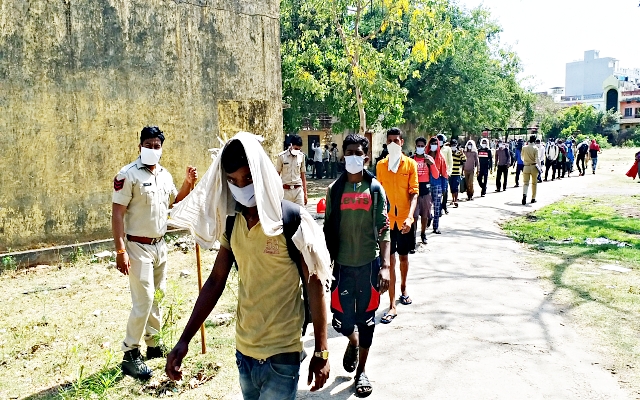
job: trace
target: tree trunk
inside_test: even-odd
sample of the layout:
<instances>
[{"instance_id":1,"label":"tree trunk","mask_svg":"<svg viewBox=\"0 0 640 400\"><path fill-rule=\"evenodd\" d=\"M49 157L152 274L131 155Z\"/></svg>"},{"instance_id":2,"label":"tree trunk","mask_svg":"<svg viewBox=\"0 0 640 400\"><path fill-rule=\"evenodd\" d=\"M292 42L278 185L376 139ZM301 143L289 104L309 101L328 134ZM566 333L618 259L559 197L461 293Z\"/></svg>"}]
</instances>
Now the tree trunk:
<instances>
[{"instance_id":1,"label":"tree trunk","mask_svg":"<svg viewBox=\"0 0 640 400\"><path fill-rule=\"evenodd\" d=\"M359 114L360 125L359 129L359 133L360 135L364 135L366 130L366 115L365 111L361 92L359 86L355 83L355 88L358 108Z\"/></svg>"}]
</instances>

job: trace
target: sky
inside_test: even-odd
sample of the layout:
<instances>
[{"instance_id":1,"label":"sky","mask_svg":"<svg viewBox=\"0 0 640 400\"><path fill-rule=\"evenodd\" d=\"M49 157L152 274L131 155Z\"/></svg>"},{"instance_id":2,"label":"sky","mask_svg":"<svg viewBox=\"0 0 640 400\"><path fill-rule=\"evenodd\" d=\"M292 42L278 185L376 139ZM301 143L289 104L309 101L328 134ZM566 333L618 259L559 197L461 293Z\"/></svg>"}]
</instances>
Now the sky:
<instances>
[{"instance_id":1,"label":"sky","mask_svg":"<svg viewBox=\"0 0 640 400\"><path fill-rule=\"evenodd\" d=\"M490 10L492 16L502 27L501 42L510 45L523 61L524 71L522 78L530 77L527 82L536 91L543 91L556 86L565 86L565 63L582 60L585 50L600 50L600 57L612 57L618 59L621 68L640 68L640 49L638 39L638 30L640 26L640 0L457 0L461 6L471 9L481 5Z\"/></svg>"}]
</instances>

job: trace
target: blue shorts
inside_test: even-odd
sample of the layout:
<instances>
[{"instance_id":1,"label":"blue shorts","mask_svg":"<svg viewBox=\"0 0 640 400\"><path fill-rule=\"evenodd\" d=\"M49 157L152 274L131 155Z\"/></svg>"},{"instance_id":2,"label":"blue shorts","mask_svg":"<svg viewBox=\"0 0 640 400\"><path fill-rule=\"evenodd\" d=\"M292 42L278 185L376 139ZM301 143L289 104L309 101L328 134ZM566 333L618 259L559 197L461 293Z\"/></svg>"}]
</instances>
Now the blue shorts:
<instances>
[{"instance_id":1,"label":"blue shorts","mask_svg":"<svg viewBox=\"0 0 640 400\"><path fill-rule=\"evenodd\" d=\"M452 194L460 192L459 191L461 176L459 175L453 175L449 177L449 185L451 189Z\"/></svg>"}]
</instances>

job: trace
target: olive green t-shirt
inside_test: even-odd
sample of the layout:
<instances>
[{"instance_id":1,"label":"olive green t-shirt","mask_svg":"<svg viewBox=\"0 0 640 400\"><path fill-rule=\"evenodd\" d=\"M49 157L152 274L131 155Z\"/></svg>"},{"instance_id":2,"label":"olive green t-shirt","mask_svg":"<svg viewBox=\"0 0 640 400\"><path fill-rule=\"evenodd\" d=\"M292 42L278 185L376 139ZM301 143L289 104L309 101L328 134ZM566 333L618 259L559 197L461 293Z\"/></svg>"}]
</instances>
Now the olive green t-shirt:
<instances>
[{"instance_id":1,"label":"olive green t-shirt","mask_svg":"<svg viewBox=\"0 0 640 400\"><path fill-rule=\"evenodd\" d=\"M346 182L339 206L341 211L340 230L340 244L336 262L342 265L354 267L366 265L379 256L379 241L390 241L390 237L386 203L386 197L383 187L377 194L377 209L373 211L373 201L369 182L364 181L355 184ZM326 216L331 214L331 191L334 185L330 185L326 205ZM373 222L375 213L377 233L374 237Z\"/></svg>"},{"instance_id":2,"label":"olive green t-shirt","mask_svg":"<svg viewBox=\"0 0 640 400\"><path fill-rule=\"evenodd\" d=\"M304 308L301 281L297 267L290 257L284 234L273 237L266 236L259 222L249 231L246 220L241 213L237 213L231 239L231 247L225 233L220 241L221 246L233 252L238 266L238 300L236 330L236 347L242 354L257 359L265 359L279 353L302 352L301 331L304 320Z\"/></svg>"}]
</instances>

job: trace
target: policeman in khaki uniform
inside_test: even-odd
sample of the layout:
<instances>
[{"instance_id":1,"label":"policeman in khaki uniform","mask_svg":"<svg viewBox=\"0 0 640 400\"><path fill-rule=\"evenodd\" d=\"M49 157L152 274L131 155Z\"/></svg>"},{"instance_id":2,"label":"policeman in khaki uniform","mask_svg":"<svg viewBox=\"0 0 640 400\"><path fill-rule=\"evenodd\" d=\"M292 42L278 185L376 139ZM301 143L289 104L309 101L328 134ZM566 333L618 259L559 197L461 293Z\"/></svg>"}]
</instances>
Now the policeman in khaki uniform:
<instances>
[{"instance_id":1,"label":"policeman in khaki uniform","mask_svg":"<svg viewBox=\"0 0 640 400\"><path fill-rule=\"evenodd\" d=\"M163 237L166 232L169 207L186 197L197 179L197 171L195 167L187 166L187 175L179 192L170 173L158 163L161 157L164 138L163 132L157 127L146 127L141 131L139 148L140 156L137 160L121 169L114 179L114 189L112 197L112 228L117 255L116 260L118 270L129 277L133 307L127 324L126 337L122 344L124 355L122 366L123 373L139 379L150 379L152 370L144 363L139 348L143 334L147 347L146 359L163 357L166 349L162 342L156 342L155 336L161 329L161 317L158 305L154 300L155 290L164 291L166 286L167 247Z\"/></svg>"},{"instance_id":2,"label":"policeman in khaki uniform","mask_svg":"<svg viewBox=\"0 0 640 400\"><path fill-rule=\"evenodd\" d=\"M304 156L301 151L302 143L302 138L296 134L292 136L290 148L282 153L278 154L276 161L276 170L280 175L283 183L284 193L284 199L295 203L301 206L305 206L308 200L307 195L307 188L305 170Z\"/></svg>"}]
</instances>

